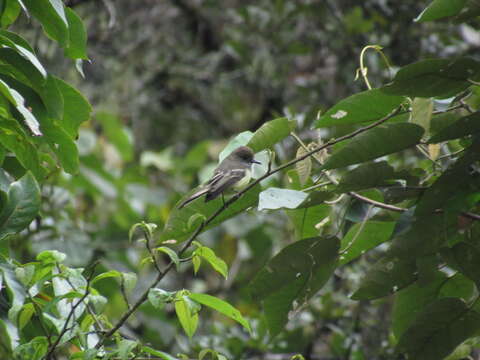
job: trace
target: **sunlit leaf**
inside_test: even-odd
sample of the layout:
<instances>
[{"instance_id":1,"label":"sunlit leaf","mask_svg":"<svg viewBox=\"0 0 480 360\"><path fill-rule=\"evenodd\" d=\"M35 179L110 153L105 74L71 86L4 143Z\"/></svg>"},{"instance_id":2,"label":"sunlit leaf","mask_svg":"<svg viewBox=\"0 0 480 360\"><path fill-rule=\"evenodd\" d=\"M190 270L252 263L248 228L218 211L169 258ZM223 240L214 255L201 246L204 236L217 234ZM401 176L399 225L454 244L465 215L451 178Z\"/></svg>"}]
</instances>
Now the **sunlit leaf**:
<instances>
[{"instance_id":1,"label":"sunlit leaf","mask_svg":"<svg viewBox=\"0 0 480 360\"><path fill-rule=\"evenodd\" d=\"M401 96L394 96L386 94L378 89L372 89L351 96L342 100L332 107L315 122L315 127L318 128L338 125L355 124L378 120L389 114L403 102L405 98Z\"/></svg>"},{"instance_id":2,"label":"sunlit leaf","mask_svg":"<svg viewBox=\"0 0 480 360\"><path fill-rule=\"evenodd\" d=\"M195 301L201 304L209 307L236 321L246 328L251 333L251 328L248 322L241 314L239 310L238 310L227 302L216 297L207 294L195 293L190 293L189 297Z\"/></svg>"},{"instance_id":3,"label":"sunlit leaf","mask_svg":"<svg viewBox=\"0 0 480 360\"><path fill-rule=\"evenodd\" d=\"M283 209L281 208L290 209L294 209L304 202L308 195L307 193L300 191L292 190L288 189L274 188L272 187L265 190L260 193L259 198L258 210L264 210Z\"/></svg>"},{"instance_id":4,"label":"sunlit leaf","mask_svg":"<svg viewBox=\"0 0 480 360\"><path fill-rule=\"evenodd\" d=\"M258 152L264 149L270 148L274 145L288 136L295 126L295 121L284 118L277 118L279 119L272 120L265 123L256 131L251 139L247 144L254 152Z\"/></svg>"}]
</instances>

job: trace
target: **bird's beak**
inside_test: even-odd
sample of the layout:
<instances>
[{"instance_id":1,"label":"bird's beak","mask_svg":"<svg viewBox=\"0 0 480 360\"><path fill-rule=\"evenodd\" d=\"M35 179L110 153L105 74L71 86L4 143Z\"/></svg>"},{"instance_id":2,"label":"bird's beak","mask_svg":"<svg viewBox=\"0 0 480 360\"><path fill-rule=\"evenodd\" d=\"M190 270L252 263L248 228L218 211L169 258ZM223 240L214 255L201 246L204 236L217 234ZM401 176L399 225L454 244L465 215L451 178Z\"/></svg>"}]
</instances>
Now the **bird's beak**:
<instances>
[{"instance_id":1,"label":"bird's beak","mask_svg":"<svg viewBox=\"0 0 480 360\"><path fill-rule=\"evenodd\" d=\"M252 159L252 161L251 162L256 164L260 164L262 163L256 160Z\"/></svg>"}]
</instances>

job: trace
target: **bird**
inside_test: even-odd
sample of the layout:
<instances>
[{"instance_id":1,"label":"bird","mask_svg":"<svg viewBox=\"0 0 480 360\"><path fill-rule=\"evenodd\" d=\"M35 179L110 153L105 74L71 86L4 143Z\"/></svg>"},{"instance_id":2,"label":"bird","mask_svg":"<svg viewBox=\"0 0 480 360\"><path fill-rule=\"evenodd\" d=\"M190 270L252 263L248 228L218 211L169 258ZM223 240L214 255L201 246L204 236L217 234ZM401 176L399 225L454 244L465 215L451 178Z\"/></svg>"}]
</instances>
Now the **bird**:
<instances>
[{"instance_id":1,"label":"bird","mask_svg":"<svg viewBox=\"0 0 480 360\"><path fill-rule=\"evenodd\" d=\"M180 209L205 194L205 202L213 200L223 193L231 188L236 189L244 187L250 181L251 175L251 167L253 163L260 164L260 162L255 160L253 150L247 146L240 146L231 152L217 167L214 171L212 178L205 183L200 190L196 192L180 203L178 207Z\"/></svg>"}]
</instances>

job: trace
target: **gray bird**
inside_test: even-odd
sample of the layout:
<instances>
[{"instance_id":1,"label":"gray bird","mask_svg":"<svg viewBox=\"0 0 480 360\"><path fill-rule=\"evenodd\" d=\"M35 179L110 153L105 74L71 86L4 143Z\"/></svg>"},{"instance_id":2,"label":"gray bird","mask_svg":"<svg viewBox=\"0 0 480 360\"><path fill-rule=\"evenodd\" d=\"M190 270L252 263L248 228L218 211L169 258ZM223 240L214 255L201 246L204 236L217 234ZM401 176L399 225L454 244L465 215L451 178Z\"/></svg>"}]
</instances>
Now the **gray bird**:
<instances>
[{"instance_id":1,"label":"gray bird","mask_svg":"<svg viewBox=\"0 0 480 360\"><path fill-rule=\"evenodd\" d=\"M241 146L236 149L222 161L214 171L213 177L198 191L193 194L181 203L178 208L182 208L199 197L205 195L205 203L216 198L227 190L232 189L240 189L246 186L250 180L251 176L251 165L254 163L260 164L260 162L254 160L254 153L251 148L245 146Z\"/></svg>"}]
</instances>

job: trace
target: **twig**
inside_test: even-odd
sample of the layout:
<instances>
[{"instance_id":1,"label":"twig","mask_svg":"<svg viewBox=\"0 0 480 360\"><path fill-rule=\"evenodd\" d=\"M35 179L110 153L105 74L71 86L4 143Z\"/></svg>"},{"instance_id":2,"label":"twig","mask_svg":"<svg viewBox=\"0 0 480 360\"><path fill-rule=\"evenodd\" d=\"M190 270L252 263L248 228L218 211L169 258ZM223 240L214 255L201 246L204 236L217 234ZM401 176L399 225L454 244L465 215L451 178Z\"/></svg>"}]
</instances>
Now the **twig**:
<instances>
[{"instance_id":1,"label":"twig","mask_svg":"<svg viewBox=\"0 0 480 360\"><path fill-rule=\"evenodd\" d=\"M84 295L73 305L66 319L63 327L54 343L51 345L49 350L45 357L47 360L51 359L54 352L56 348L60 342L62 338L68 330L68 325L77 307L87 298L90 293L90 283L94 275L94 269L96 265L95 263L87 279L87 283Z\"/></svg>"}]
</instances>

